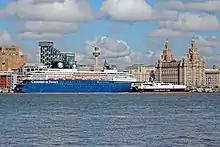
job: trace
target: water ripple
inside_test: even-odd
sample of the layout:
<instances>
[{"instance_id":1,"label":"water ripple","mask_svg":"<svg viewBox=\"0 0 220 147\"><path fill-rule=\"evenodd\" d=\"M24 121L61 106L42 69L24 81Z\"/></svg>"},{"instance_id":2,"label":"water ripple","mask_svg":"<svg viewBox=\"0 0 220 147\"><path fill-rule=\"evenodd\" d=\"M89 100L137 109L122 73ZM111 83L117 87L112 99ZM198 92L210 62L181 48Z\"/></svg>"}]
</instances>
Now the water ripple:
<instances>
[{"instance_id":1,"label":"water ripple","mask_svg":"<svg viewBox=\"0 0 220 147\"><path fill-rule=\"evenodd\" d=\"M199 147L214 146L218 147L220 144L220 117L219 96L214 94L204 95L205 94L191 95L150 95L136 94L138 95L124 94L117 95L113 94L93 95L85 95L82 94L78 95L0 95L0 140L1 146L19 146L26 147L33 146L38 146L42 147L47 146L80 146L89 146L112 147L116 146L127 147L143 147L148 146L152 147L165 146L192 146Z\"/></svg>"}]
</instances>

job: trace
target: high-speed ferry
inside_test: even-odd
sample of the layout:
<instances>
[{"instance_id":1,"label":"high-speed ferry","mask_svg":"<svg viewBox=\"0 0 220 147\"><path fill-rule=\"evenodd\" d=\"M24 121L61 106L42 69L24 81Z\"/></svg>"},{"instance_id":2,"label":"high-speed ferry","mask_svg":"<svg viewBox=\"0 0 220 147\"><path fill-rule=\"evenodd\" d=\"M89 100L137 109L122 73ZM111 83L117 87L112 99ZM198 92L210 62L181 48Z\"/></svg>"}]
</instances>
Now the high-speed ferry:
<instances>
[{"instance_id":1,"label":"high-speed ferry","mask_svg":"<svg viewBox=\"0 0 220 147\"><path fill-rule=\"evenodd\" d=\"M176 85L171 83L157 82L134 82L136 83L132 83L132 91L137 92L180 92L185 91L185 90L187 86L183 85Z\"/></svg>"}]
</instances>

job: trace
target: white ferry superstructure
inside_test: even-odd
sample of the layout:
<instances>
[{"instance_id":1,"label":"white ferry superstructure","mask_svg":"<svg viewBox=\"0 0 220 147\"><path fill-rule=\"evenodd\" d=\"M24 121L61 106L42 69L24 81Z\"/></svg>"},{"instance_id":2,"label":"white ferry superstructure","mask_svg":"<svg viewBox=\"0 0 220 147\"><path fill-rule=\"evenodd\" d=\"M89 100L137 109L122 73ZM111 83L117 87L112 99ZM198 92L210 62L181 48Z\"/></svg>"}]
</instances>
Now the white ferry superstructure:
<instances>
[{"instance_id":1,"label":"white ferry superstructure","mask_svg":"<svg viewBox=\"0 0 220 147\"><path fill-rule=\"evenodd\" d=\"M178 92L185 91L185 90L187 86L185 85L176 85L171 83L157 82L137 82L132 84L132 91L145 92L175 92L173 91Z\"/></svg>"}]
</instances>

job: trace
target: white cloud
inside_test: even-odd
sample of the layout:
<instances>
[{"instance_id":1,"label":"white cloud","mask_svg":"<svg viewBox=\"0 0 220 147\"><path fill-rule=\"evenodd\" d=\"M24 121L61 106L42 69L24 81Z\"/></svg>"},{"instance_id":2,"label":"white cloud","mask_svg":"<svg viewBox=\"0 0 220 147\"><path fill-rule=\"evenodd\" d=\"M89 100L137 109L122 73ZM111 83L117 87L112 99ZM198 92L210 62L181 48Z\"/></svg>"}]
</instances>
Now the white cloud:
<instances>
[{"instance_id":1,"label":"white cloud","mask_svg":"<svg viewBox=\"0 0 220 147\"><path fill-rule=\"evenodd\" d=\"M59 22L49 21L26 21L21 31L27 32L31 32L46 33L68 33L78 31L79 27L76 23Z\"/></svg>"},{"instance_id":2,"label":"white cloud","mask_svg":"<svg viewBox=\"0 0 220 147\"><path fill-rule=\"evenodd\" d=\"M203 53L201 54L209 55L213 54L213 49L217 47L220 47L220 40L215 37L216 36L209 37L197 35L198 36L195 36L197 47L198 45L198 49Z\"/></svg>"},{"instance_id":3,"label":"white cloud","mask_svg":"<svg viewBox=\"0 0 220 147\"><path fill-rule=\"evenodd\" d=\"M161 28L157 29L149 34L149 36L156 37L177 37L188 36L192 36L192 33L178 30L175 30L167 28Z\"/></svg>"},{"instance_id":4,"label":"white cloud","mask_svg":"<svg viewBox=\"0 0 220 147\"><path fill-rule=\"evenodd\" d=\"M198 49L201 54L202 55L206 57L207 57L214 54L214 51L212 51L218 47L220 47L220 44L219 39L216 38L216 36L212 36L210 37L197 35L193 38L195 38L196 44Z\"/></svg>"},{"instance_id":5,"label":"white cloud","mask_svg":"<svg viewBox=\"0 0 220 147\"><path fill-rule=\"evenodd\" d=\"M35 39L39 40L44 39L56 39L65 37L62 35L64 34L56 33L41 33L29 32L25 32L21 34L20 33L20 38L25 39Z\"/></svg>"},{"instance_id":6,"label":"white cloud","mask_svg":"<svg viewBox=\"0 0 220 147\"><path fill-rule=\"evenodd\" d=\"M5 30L0 30L0 47L1 45L8 46L12 46L12 45L20 47L20 53L23 54L28 55L28 60L31 61L35 61L35 63L37 59L36 58L36 52L37 48L34 44L34 47L26 46L21 47L20 44L18 44L15 38L13 38L9 32Z\"/></svg>"},{"instance_id":7,"label":"white cloud","mask_svg":"<svg viewBox=\"0 0 220 147\"><path fill-rule=\"evenodd\" d=\"M179 14L179 19L176 21L162 21L159 23L160 27L165 28L170 28L178 30L187 31L205 30L215 30L219 29L219 22L216 16L211 15L203 13L201 14L184 13L180 13L182 14Z\"/></svg>"},{"instance_id":8,"label":"white cloud","mask_svg":"<svg viewBox=\"0 0 220 147\"><path fill-rule=\"evenodd\" d=\"M195 35L195 38L197 42L197 43L199 46L214 47L220 46L220 40L217 39L216 36L209 37L197 35L196 37Z\"/></svg>"},{"instance_id":9,"label":"white cloud","mask_svg":"<svg viewBox=\"0 0 220 147\"><path fill-rule=\"evenodd\" d=\"M67 22L63 22L45 21L26 21L22 26L18 27L19 32L21 33L21 37L25 39L41 39L46 38L48 39L61 38L63 37L65 33L69 33L78 31L79 30L79 26L75 23Z\"/></svg>"},{"instance_id":10,"label":"white cloud","mask_svg":"<svg viewBox=\"0 0 220 147\"><path fill-rule=\"evenodd\" d=\"M10 45L11 46L12 45L16 45L17 43L16 42L6 30L0 30L0 45L7 45L5 46Z\"/></svg>"},{"instance_id":11,"label":"white cloud","mask_svg":"<svg viewBox=\"0 0 220 147\"><path fill-rule=\"evenodd\" d=\"M167 10L158 9L153 11L153 16L151 17L155 20L162 20L160 21L164 20L168 20L172 21L170 20L174 21L178 19L178 12L177 11Z\"/></svg>"},{"instance_id":12,"label":"white cloud","mask_svg":"<svg viewBox=\"0 0 220 147\"><path fill-rule=\"evenodd\" d=\"M31 20L50 21L58 21L65 22L82 21L91 20L93 17L92 12L87 1L85 0L61 0L57 1L57 0L52 1L50 0L44 1L42 0L37 2L34 0L19 0L14 2L10 2L2 13L4 12L6 16L7 15L12 16L27 20Z\"/></svg>"},{"instance_id":13,"label":"white cloud","mask_svg":"<svg viewBox=\"0 0 220 147\"><path fill-rule=\"evenodd\" d=\"M30 0L17 0L19 1L9 2L6 7L6 8L0 11L0 15L10 16L21 19L21 20L25 20L24 25L20 27L19 31L23 33L21 36L26 39L31 39L50 38L48 39L63 37L65 33L70 33L78 31L80 27L75 22L82 21L93 20L93 14L90 8L89 4L87 0Z\"/></svg>"},{"instance_id":14,"label":"white cloud","mask_svg":"<svg viewBox=\"0 0 220 147\"><path fill-rule=\"evenodd\" d=\"M200 51L202 55L208 55L213 53L213 48L206 46L202 46L204 47L200 46L199 48L199 52Z\"/></svg>"},{"instance_id":15,"label":"white cloud","mask_svg":"<svg viewBox=\"0 0 220 147\"><path fill-rule=\"evenodd\" d=\"M90 56L92 56L92 52L94 48L94 45L99 47L101 49L101 53L100 58L115 58L129 56L131 52L130 48L125 41L121 40L117 40L106 37L95 38L97 39L90 41L86 41L85 44L85 55Z\"/></svg>"},{"instance_id":16,"label":"white cloud","mask_svg":"<svg viewBox=\"0 0 220 147\"><path fill-rule=\"evenodd\" d=\"M131 50L129 45L124 41L122 40L118 40L106 37L99 37L92 40L86 41L85 44L85 48L84 53L77 57L77 58L82 61L79 61L81 64L82 62L93 63L93 59L94 57L92 56L93 46L95 46L100 47L101 55L100 54L100 59L106 59L113 64L121 65L122 66L126 66L135 63L150 63L154 62L154 59L157 58L157 54L151 51L143 52L135 52ZM86 59L90 58L89 59L89 60Z\"/></svg>"},{"instance_id":17,"label":"white cloud","mask_svg":"<svg viewBox=\"0 0 220 147\"><path fill-rule=\"evenodd\" d=\"M184 1L186 2L179 0L172 0L168 1L167 3L167 1L161 4L160 4L159 8L165 9L176 10L194 10L210 12L215 12L220 11L220 1L218 0L197 0L196 2L190 1L192 2L188 2Z\"/></svg>"},{"instance_id":18,"label":"white cloud","mask_svg":"<svg viewBox=\"0 0 220 147\"><path fill-rule=\"evenodd\" d=\"M100 9L101 12L109 16L113 19L124 21L139 21L151 19L152 17L153 10L151 6L145 2L145 0L106 0L103 3L103 4Z\"/></svg>"},{"instance_id":19,"label":"white cloud","mask_svg":"<svg viewBox=\"0 0 220 147\"><path fill-rule=\"evenodd\" d=\"M185 7L183 2L180 0L166 0L168 1L163 1L159 3L158 3L157 7L159 8L157 9L161 9L176 10L184 10Z\"/></svg>"},{"instance_id":20,"label":"white cloud","mask_svg":"<svg viewBox=\"0 0 220 147\"><path fill-rule=\"evenodd\" d=\"M20 47L20 44L17 43L16 39L14 39L8 31L4 30L0 30L0 47L1 45L8 46L12 46L12 45ZM35 50L30 50L30 48L28 47L24 48L20 48L20 53L23 54L28 55L28 60L30 59L34 59L35 57L33 53L33 52L37 50L33 49Z\"/></svg>"},{"instance_id":21,"label":"white cloud","mask_svg":"<svg viewBox=\"0 0 220 147\"><path fill-rule=\"evenodd\" d=\"M220 1L218 0L210 0L206 1L193 3L185 4L185 9L190 10L201 10L205 11L210 12L220 11Z\"/></svg>"},{"instance_id":22,"label":"white cloud","mask_svg":"<svg viewBox=\"0 0 220 147\"><path fill-rule=\"evenodd\" d=\"M139 21L163 19L162 20L170 19L168 20L176 20L178 15L177 16L177 12L173 11L167 11L155 10L144 0L105 0L102 5L100 9L101 14L110 18L114 20L124 21L131 22Z\"/></svg>"}]
</instances>

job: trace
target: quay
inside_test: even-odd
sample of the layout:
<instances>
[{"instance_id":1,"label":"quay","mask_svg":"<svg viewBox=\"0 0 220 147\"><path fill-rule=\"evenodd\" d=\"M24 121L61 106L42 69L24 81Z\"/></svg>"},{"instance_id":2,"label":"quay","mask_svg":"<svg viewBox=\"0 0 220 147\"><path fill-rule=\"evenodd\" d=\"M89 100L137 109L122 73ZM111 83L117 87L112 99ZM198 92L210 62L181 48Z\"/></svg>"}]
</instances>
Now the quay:
<instances>
[{"instance_id":1,"label":"quay","mask_svg":"<svg viewBox=\"0 0 220 147\"><path fill-rule=\"evenodd\" d=\"M198 86L196 87L187 87L185 90L185 91L193 93L219 93L220 92L220 88L216 86L212 87L214 86Z\"/></svg>"},{"instance_id":2,"label":"quay","mask_svg":"<svg viewBox=\"0 0 220 147\"><path fill-rule=\"evenodd\" d=\"M211 93L209 94L214 93L220 93L220 92L190 92L184 91L186 92L143 92L143 94L161 94L166 95L179 94L198 94L199 93L204 94Z\"/></svg>"},{"instance_id":3,"label":"quay","mask_svg":"<svg viewBox=\"0 0 220 147\"><path fill-rule=\"evenodd\" d=\"M1 90L0 88L0 93L14 93L14 91L10 88L2 88Z\"/></svg>"}]
</instances>

